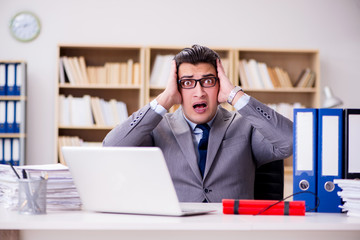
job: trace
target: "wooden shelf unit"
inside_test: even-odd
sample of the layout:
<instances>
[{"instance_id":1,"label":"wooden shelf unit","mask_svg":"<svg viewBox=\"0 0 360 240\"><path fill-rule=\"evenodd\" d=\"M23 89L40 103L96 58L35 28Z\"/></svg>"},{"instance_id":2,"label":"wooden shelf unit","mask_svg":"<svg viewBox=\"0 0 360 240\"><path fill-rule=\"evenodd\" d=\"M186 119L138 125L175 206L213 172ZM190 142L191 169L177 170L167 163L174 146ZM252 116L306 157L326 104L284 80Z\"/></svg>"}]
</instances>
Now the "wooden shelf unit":
<instances>
[{"instance_id":1,"label":"wooden shelf unit","mask_svg":"<svg viewBox=\"0 0 360 240\"><path fill-rule=\"evenodd\" d=\"M20 95L0 95L0 101L9 101L20 102L21 110L16 112L16 114L20 113L20 117L19 122L20 123L19 130L21 131L14 133L10 132L0 133L0 139L13 139L11 140L18 139L19 141L19 165L26 165L26 118L27 110L26 112L27 106L27 65L25 61L21 60L17 61L18 60L11 60L9 61L0 61L0 64L16 64L20 67L15 70L22 72L17 72L17 80L15 81L21 80L20 91ZM4 149L5 145L1 146L2 150L1 153L5 153L5 151L9 149ZM1 115L5 113L0 113ZM12 152L14 154L13 149ZM16 163L13 164L17 165Z\"/></svg>"},{"instance_id":2,"label":"wooden shelf unit","mask_svg":"<svg viewBox=\"0 0 360 240\"><path fill-rule=\"evenodd\" d=\"M307 107L320 107L320 69L319 54L318 50L281 49L258 49L240 48L235 50L234 57L235 55L234 70L235 82L239 85L239 66L238 61L242 59L254 59L258 62L262 62L266 63L268 67L279 67L287 71L291 80L292 84L294 84L303 70L309 68L316 73L315 85L311 88L288 88L266 89L248 89L244 88L244 91L266 104L290 103L298 102Z\"/></svg>"},{"instance_id":3,"label":"wooden shelf unit","mask_svg":"<svg viewBox=\"0 0 360 240\"><path fill-rule=\"evenodd\" d=\"M145 51L144 47L134 46L83 45L60 44L58 47L57 77L56 104L56 130L55 134L56 138L55 145L55 162L59 162L59 157L58 140L59 136L77 136L87 142L101 142L105 136L114 126L111 127L94 125L89 127L75 126L61 126L59 123L59 96L61 95L77 97L81 97L88 94L92 97L98 97L108 101L112 99L126 103L127 109L129 114L137 110L145 104L144 79L144 68L145 60L144 55ZM82 56L85 58L86 66L104 66L105 63L112 63L125 62L129 59L132 59L134 63L140 63L140 84L136 85L92 84L72 85L69 83L60 83L59 78L59 70L60 58L64 56L71 57L78 57Z\"/></svg>"}]
</instances>

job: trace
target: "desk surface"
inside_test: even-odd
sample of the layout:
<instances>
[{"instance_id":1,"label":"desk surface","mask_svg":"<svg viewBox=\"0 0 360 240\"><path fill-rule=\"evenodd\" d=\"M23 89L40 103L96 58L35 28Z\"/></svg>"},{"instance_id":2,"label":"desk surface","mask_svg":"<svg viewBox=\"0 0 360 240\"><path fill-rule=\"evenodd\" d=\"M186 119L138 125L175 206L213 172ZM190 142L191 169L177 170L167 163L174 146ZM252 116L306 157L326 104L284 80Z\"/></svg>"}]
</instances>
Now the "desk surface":
<instances>
[{"instance_id":1,"label":"desk surface","mask_svg":"<svg viewBox=\"0 0 360 240\"><path fill-rule=\"evenodd\" d=\"M15 233L14 239L27 240L43 240L47 239L58 240L85 239L89 240L102 239L112 240L119 239L134 239L181 240L200 239L215 240L222 239L225 235L227 240L248 239L265 239L269 240L290 239L294 240L313 239L337 239L356 240L360 239L360 218L346 216L346 214L320 213L308 213L304 216L263 216L241 215L222 215L222 204L188 204L199 208L216 209L216 212L204 215L184 217L173 217L120 214L98 213L84 211L62 212L50 212L45 215L21 215L14 211L5 210L0 208L0 237Z\"/></svg>"},{"instance_id":2,"label":"desk surface","mask_svg":"<svg viewBox=\"0 0 360 240\"><path fill-rule=\"evenodd\" d=\"M184 217L153 216L121 214L97 213L84 211L62 212L53 212L43 215L21 215L14 211L0 209L0 229L25 230L33 230L37 229L48 230L132 230L233 230L340 230L338 231L351 230L360 231L360 218L346 216L346 214L324 213L306 213L306 216L263 216L241 215L226 215L222 214L222 208L221 204L189 204L199 208L212 209L216 209L216 212L204 215Z\"/></svg>"}]
</instances>

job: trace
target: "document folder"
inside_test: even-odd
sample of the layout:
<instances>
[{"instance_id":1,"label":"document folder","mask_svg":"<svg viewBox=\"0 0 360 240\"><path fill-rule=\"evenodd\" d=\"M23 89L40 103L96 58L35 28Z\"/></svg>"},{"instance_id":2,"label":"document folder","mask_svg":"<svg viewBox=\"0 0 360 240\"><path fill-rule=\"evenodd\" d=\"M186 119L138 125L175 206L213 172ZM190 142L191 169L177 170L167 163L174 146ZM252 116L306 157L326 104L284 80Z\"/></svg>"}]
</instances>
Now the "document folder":
<instances>
[{"instance_id":1,"label":"document folder","mask_svg":"<svg viewBox=\"0 0 360 240\"><path fill-rule=\"evenodd\" d=\"M15 129L15 101L7 101L6 112L7 110L6 116L6 120L5 124L6 126L5 128L7 133L14 133Z\"/></svg>"},{"instance_id":2,"label":"document folder","mask_svg":"<svg viewBox=\"0 0 360 240\"><path fill-rule=\"evenodd\" d=\"M15 64L11 63L9 63L8 65L7 63L6 73L7 89L6 91L7 95L16 95L15 77L16 67L15 69Z\"/></svg>"},{"instance_id":3,"label":"document folder","mask_svg":"<svg viewBox=\"0 0 360 240\"><path fill-rule=\"evenodd\" d=\"M6 107L7 103L6 101L0 101L0 133L5 133L6 131L6 123L7 115L6 117L7 111Z\"/></svg>"},{"instance_id":4,"label":"document folder","mask_svg":"<svg viewBox=\"0 0 360 240\"><path fill-rule=\"evenodd\" d=\"M4 64L0 64L0 95L6 95L6 65Z\"/></svg>"},{"instance_id":5,"label":"document folder","mask_svg":"<svg viewBox=\"0 0 360 240\"><path fill-rule=\"evenodd\" d=\"M21 117L22 110L22 106L20 105L22 105L21 101L14 101L14 114L15 112L14 121L14 133L20 133L21 118L22 116Z\"/></svg>"},{"instance_id":6,"label":"document folder","mask_svg":"<svg viewBox=\"0 0 360 240\"><path fill-rule=\"evenodd\" d=\"M316 194L317 192L317 166L316 162L317 156L317 109L309 108L294 108L293 141L294 145L293 150L293 164L294 168L293 175L293 191L294 193L310 191ZM298 194L293 197L294 200L305 201L308 210L316 207L316 197L312 194L304 194Z\"/></svg>"},{"instance_id":7,"label":"document folder","mask_svg":"<svg viewBox=\"0 0 360 240\"><path fill-rule=\"evenodd\" d=\"M16 138L13 138L12 141L11 152L12 152L11 154L12 158L11 160L14 166L19 166L20 164L20 140Z\"/></svg>"},{"instance_id":8,"label":"document folder","mask_svg":"<svg viewBox=\"0 0 360 240\"><path fill-rule=\"evenodd\" d=\"M0 164L6 164L6 163L4 159L4 139L2 138L0 138Z\"/></svg>"},{"instance_id":9,"label":"document folder","mask_svg":"<svg viewBox=\"0 0 360 240\"><path fill-rule=\"evenodd\" d=\"M14 72L15 78L15 82L14 95L21 95L21 89L23 80L22 77L23 79L22 72L22 64L18 63L16 64L15 65L15 74Z\"/></svg>"},{"instance_id":10,"label":"document folder","mask_svg":"<svg viewBox=\"0 0 360 240\"><path fill-rule=\"evenodd\" d=\"M336 194L341 189L336 185L334 184L333 179L342 179L342 160L343 152L342 154L343 134L343 109L318 109L318 156L317 193L319 200L320 198L320 203L317 209L318 212L341 212L341 209L337 206L341 205L341 198Z\"/></svg>"},{"instance_id":11,"label":"document folder","mask_svg":"<svg viewBox=\"0 0 360 240\"><path fill-rule=\"evenodd\" d=\"M11 162L11 164L12 157L12 139L10 138L4 138L3 147L4 145L3 150L3 156L4 154L3 160L7 163Z\"/></svg>"},{"instance_id":12,"label":"document folder","mask_svg":"<svg viewBox=\"0 0 360 240\"><path fill-rule=\"evenodd\" d=\"M349 179L360 178L360 145L359 147L360 139L360 109L344 109L344 178Z\"/></svg>"}]
</instances>

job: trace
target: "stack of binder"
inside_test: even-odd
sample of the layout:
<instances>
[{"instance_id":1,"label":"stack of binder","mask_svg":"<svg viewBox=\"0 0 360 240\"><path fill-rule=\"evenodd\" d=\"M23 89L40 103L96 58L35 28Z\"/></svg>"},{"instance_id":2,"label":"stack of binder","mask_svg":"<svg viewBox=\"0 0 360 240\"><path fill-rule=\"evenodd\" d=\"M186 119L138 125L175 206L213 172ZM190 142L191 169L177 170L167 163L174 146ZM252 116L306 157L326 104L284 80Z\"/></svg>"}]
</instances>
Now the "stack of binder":
<instances>
[{"instance_id":1,"label":"stack of binder","mask_svg":"<svg viewBox=\"0 0 360 240\"><path fill-rule=\"evenodd\" d=\"M360 149L359 145L360 141L360 109L344 109L344 179L353 179L360 178Z\"/></svg>"},{"instance_id":2,"label":"stack of binder","mask_svg":"<svg viewBox=\"0 0 360 240\"><path fill-rule=\"evenodd\" d=\"M304 109L294 109L294 142L293 155L294 167L293 178L294 176L293 189L293 193L304 192L304 194L298 194L294 196L294 200L305 200L308 209L313 209L317 206L317 212L340 212L341 199L338 195L340 188L333 183L335 179L360 177L360 161L355 160L355 156L360 156L359 147L356 147L360 140L360 109L324 109L306 108ZM316 194L305 194L309 191Z\"/></svg>"},{"instance_id":3,"label":"stack of binder","mask_svg":"<svg viewBox=\"0 0 360 240\"><path fill-rule=\"evenodd\" d=\"M19 63L13 63L9 62L11 63L0 63L0 95L5 95L18 96L21 94L21 90L23 82L23 78L24 68L23 64Z\"/></svg>"},{"instance_id":4,"label":"stack of binder","mask_svg":"<svg viewBox=\"0 0 360 240\"><path fill-rule=\"evenodd\" d=\"M26 86L25 82L26 64L23 62L0 62L0 136L0 164L4 164L10 162L14 165L20 165L24 163L24 145L25 147L24 139L24 135L20 135L25 133L25 98Z\"/></svg>"},{"instance_id":5,"label":"stack of binder","mask_svg":"<svg viewBox=\"0 0 360 240\"><path fill-rule=\"evenodd\" d=\"M0 164L5 164L10 163L13 165L18 166L20 163L21 147L20 145L24 143L22 142L21 142L19 138L0 138Z\"/></svg>"}]
</instances>

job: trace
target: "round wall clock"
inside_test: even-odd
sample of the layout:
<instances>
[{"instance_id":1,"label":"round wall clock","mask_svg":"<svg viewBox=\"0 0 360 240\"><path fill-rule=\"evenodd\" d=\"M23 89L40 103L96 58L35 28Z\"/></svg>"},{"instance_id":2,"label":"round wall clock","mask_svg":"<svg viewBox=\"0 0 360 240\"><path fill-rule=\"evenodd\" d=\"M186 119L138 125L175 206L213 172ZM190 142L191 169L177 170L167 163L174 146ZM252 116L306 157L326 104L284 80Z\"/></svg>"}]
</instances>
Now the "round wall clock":
<instances>
[{"instance_id":1,"label":"round wall clock","mask_svg":"<svg viewBox=\"0 0 360 240\"><path fill-rule=\"evenodd\" d=\"M30 12L20 12L15 15L11 20L10 25L10 31L13 37L18 40L24 42L28 42L33 40L39 35L41 27L40 22L37 16L34 14Z\"/></svg>"}]
</instances>

